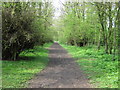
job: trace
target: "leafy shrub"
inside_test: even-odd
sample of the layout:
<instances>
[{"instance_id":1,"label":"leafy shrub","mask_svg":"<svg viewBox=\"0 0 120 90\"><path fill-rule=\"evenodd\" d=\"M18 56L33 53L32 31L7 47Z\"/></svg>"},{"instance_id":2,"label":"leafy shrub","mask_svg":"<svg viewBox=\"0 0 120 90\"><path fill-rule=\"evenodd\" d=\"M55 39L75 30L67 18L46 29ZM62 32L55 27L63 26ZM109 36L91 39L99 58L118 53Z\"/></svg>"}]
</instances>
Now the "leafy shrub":
<instances>
[{"instance_id":1,"label":"leafy shrub","mask_svg":"<svg viewBox=\"0 0 120 90\"><path fill-rule=\"evenodd\" d=\"M41 20L41 18L38 18L36 12L35 7L31 7L33 4L33 6L37 4L36 3L32 3L18 2L5 2L4 4L3 2L2 19L2 37L2 59L5 60L16 60L21 52L28 49L32 49L35 45L43 45L44 43L52 41L52 38L50 38L45 34L49 33L48 30L44 30L44 25L42 24L46 21Z\"/></svg>"}]
</instances>

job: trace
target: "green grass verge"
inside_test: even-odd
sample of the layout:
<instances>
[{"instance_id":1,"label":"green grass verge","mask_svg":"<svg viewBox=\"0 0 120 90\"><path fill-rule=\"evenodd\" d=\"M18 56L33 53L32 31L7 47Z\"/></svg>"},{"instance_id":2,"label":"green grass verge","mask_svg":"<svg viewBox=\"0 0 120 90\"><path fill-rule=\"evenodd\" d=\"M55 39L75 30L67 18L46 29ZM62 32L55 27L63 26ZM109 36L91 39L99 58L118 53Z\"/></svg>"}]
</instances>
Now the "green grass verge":
<instances>
[{"instance_id":1,"label":"green grass verge","mask_svg":"<svg viewBox=\"0 0 120 90\"><path fill-rule=\"evenodd\" d=\"M104 53L104 49L102 48L100 51L96 50L95 46L89 47L85 46L87 47L81 47L71 46L60 44L66 49L67 49L70 54L75 58L77 63L79 64L81 69L85 71L84 72L88 75L88 79L90 79L90 81L94 86L95 84L96 88L118 88L118 62L117 58L118 58L116 55L116 59L117 60L113 61L113 55L109 55Z\"/></svg>"},{"instance_id":2,"label":"green grass verge","mask_svg":"<svg viewBox=\"0 0 120 90\"><path fill-rule=\"evenodd\" d=\"M2 61L2 88L22 88L27 87L27 83L26 82L32 78L33 78L35 74L39 72L45 68L49 60L48 59L48 50L44 48L48 48L51 44L52 46L52 43L48 43L50 44L46 44L42 47L40 46L36 46L35 48L28 51L25 51L20 54L21 58L19 61Z\"/></svg>"}]
</instances>

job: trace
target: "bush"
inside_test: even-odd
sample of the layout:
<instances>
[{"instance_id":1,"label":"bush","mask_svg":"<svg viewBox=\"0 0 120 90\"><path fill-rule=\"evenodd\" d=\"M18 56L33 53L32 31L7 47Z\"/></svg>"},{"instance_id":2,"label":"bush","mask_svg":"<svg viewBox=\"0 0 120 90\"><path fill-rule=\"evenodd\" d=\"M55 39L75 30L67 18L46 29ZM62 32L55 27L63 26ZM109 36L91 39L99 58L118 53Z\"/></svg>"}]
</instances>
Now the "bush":
<instances>
[{"instance_id":1,"label":"bush","mask_svg":"<svg viewBox=\"0 0 120 90\"><path fill-rule=\"evenodd\" d=\"M3 2L2 19L2 30L3 28L2 37L2 59L5 60L16 60L21 52L27 49L29 49L33 48L36 44L39 45L43 45L44 43L52 41L52 38L47 37L46 33L50 33L46 31L48 30L44 30L44 26L45 20L43 23L43 18L41 21L41 18L37 17L37 13L35 9L35 7L31 7L31 5L36 5L36 3L32 3L16 2L11 3L5 2L4 4Z\"/></svg>"}]
</instances>

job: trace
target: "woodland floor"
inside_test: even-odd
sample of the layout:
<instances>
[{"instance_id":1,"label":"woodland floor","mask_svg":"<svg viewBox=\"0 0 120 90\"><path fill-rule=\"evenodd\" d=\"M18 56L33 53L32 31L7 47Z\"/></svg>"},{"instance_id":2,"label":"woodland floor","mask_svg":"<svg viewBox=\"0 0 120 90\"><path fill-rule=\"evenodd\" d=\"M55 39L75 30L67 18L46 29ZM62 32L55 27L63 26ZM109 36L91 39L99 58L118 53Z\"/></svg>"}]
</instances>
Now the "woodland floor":
<instances>
[{"instance_id":1,"label":"woodland floor","mask_svg":"<svg viewBox=\"0 0 120 90\"><path fill-rule=\"evenodd\" d=\"M90 88L94 87L89 83L89 81L86 76L83 72L83 71L79 69L79 67L75 61L72 57L72 56L68 54L68 52L57 43L54 43L49 49L48 47L49 51L49 58L50 60L48 65L44 70L37 74L36 74L34 78L28 82L28 88Z\"/></svg>"}]
</instances>

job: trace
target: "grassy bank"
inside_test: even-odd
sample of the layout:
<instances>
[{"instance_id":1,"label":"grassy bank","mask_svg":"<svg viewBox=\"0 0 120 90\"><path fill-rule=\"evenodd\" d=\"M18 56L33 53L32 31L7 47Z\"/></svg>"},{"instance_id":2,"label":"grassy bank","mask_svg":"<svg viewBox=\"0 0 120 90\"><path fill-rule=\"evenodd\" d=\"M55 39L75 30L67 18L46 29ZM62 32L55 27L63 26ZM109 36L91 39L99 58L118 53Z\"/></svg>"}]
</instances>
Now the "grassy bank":
<instances>
[{"instance_id":1,"label":"grassy bank","mask_svg":"<svg viewBox=\"0 0 120 90\"><path fill-rule=\"evenodd\" d=\"M104 49L99 50L101 51L96 50L95 46L87 47L83 47L69 46L61 44L64 48L66 48L71 55L75 58L76 58L76 62L79 64L81 69L83 69L88 76L88 79L89 77L91 83L93 84L98 88L118 88L118 65L117 56L115 61L113 61L113 55L109 55L104 53Z\"/></svg>"},{"instance_id":2,"label":"grassy bank","mask_svg":"<svg viewBox=\"0 0 120 90\"><path fill-rule=\"evenodd\" d=\"M36 46L35 48L28 51L23 52L20 54L20 58L21 57L19 61L2 61L2 84L3 86L1 87L6 88L22 88L27 86L27 83L26 82L30 79L37 73L44 69L46 66L49 60L48 59L48 50L44 49L47 48L51 45L53 44L51 43L47 44L46 43L43 47L39 46Z\"/></svg>"}]
</instances>

